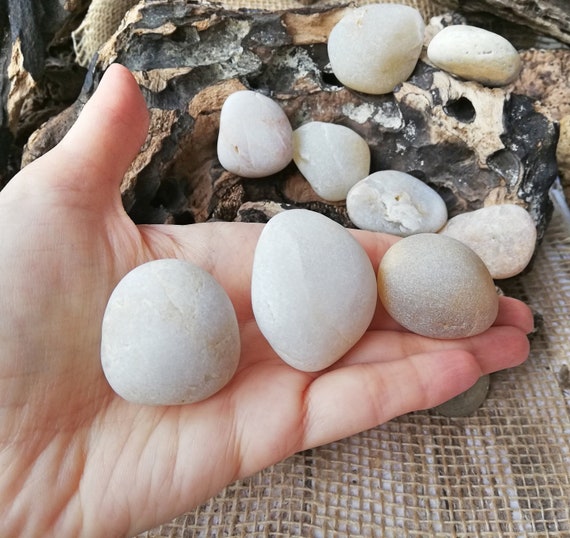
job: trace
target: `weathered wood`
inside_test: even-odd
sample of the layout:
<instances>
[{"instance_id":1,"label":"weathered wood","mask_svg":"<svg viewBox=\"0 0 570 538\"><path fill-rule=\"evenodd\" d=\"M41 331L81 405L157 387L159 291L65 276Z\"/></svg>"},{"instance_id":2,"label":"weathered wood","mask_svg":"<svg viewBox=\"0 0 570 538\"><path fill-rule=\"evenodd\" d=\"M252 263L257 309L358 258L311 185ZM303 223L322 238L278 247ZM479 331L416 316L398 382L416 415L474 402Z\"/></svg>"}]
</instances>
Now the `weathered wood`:
<instances>
[{"instance_id":1,"label":"weathered wood","mask_svg":"<svg viewBox=\"0 0 570 538\"><path fill-rule=\"evenodd\" d=\"M197 222L211 219L236 220L244 203L268 201L316 209L349 226L343 203L331 204L319 199L292 164L276 175L260 180L247 180L224 171L218 163L215 150L220 108L226 96L240 88L251 88L269 95L282 105L294 128L309 120L331 121L349 126L362 135L372 148L372 170L392 168L412 173L438 190L446 201L451 215L503 200L527 206L542 234L550 215L548 190L556 175L556 125L537 111L531 98L503 89L491 89L456 79L422 62L409 80L391 95L368 96L341 87L329 70L325 42L329 27L342 15L344 8L308 8L280 13L259 11L228 11L208 5L176 1L143 2L129 14L128 24L102 49L99 60L92 70L94 84L88 86L81 99L86 100L106 67L115 60L129 67L140 83L152 115L152 132L145 147L127 174L122 187L124 204L135 222ZM27 159L35 157L58 139L53 132L66 130L57 121L29 144ZM73 119L75 112L60 120L67 126Z\"/></svg>"},{"instance_id":2,"label":"weathered wood","mask_svg":"<svg viewBox=\"0 0 570 538\"><path fill-rule=\"evenodd\" d=\"M570 8L568 0L459 0L459 9L467 14L491 14L501 19L514 22L520 25L555 38L570 45Z\"/></svg>"}]
</instances>

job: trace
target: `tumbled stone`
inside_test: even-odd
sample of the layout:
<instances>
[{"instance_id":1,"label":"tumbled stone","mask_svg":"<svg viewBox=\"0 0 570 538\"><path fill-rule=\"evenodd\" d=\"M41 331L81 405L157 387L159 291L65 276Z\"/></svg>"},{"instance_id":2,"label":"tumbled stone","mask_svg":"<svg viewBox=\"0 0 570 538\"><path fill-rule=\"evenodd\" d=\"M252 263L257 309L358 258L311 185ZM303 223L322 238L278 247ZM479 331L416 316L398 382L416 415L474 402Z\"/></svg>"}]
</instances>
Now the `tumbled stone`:
<instances>
[{"instance_id":1,"label":"tumbled stone","mask_svg":"<svg viewBox=\"0 0 570 538\"><path fill-rule=\"evenodd\" d=\"M122 279L112 293L105 311L102 326L101 360L104 373L110 385L119 396L133 403L149 405L170 405L192 403L213 395L229 382L236 370L240 354L239 330L235 312L227 294L211 275L195 265L177 259L163 259L146 263L135 268Z\"/></svg>"},{"instance_id":2,"label":"tumbled stone","mask_svg":"<svg viewBox=\"0 0 570 538\"><path fill-rule=\"evenodd\" d=\"M490 375L487 374L480 377L478 381L470 388L451 399L432 409L443 416L452 417L463 417L468 416L476 412L486 399L489 390L490 382Z\"/></svg>"},{"instance_id":3,"label":"tumbled stone","mask_svg":"<svg viewBox=\"0 0 570 538\"><path fill-rule=\"evenodd\" d=\"M427 51L428 59L436 66L452 74L468 80L473 80L489 86L499 86L508 84L516 79L521 69L521 62L518 52L509 41L497 34L481 28L465 25L453 25L443 29L434 36L429 45Z\"/></svg>"},{"instance_id":4,"label":"tumbled stone","mask_svg":"<svg viewBox=\"0 0 570 538\"><path fill-rule=\"evenodd\" d=\"M401 236L406 236L417 233L438 231L447 221L447 209L444 201L438 193L420 180L406 173L393 170L384 170L372 174L359 182L349 191L346 202L348 215L354 224L359 228L372 231L383 232Z\"/></svg>"},{"instance_id":5,"label":"tumbled stone","mask_svg":"<svg viewBox=\"0 0 570 538\"><path fill-rule=\"evenodd\" d=\"M470 212L457 215L450 219L439 233L455 238L468 246L477 253L486 265L493 278L498 279L509 278L519 273L527 266L533 255L535 248L537 236L535 223L529 213L523 207L513 204L501 204L486 207Z\"/></svg>"},{"instance_id":6,"label":"tumbled stone","mask_svg":"<svg viewBox=\"0 0 570 538\"><path fill-rule=\"evenodd\" d=\"M374 270L365 251L346 228L318 213L302 209L281 212L266 224L255 250L251 286L253 311L260 330L276 353L288 364L302 371L316 371L324 369L338 360L362 337L370 323L375 310L377 298Z\"/></svg>"},{"instance_id":7,"label":"tumbled stone","mask_svg":"<svg viewBox=\"0 0 570 538\"><path fill-rule=\"evenodd\" d=\"M328 54L333 72L340 82L351 89L370 94L383 94L391 92L397 85L405 81L414 70L422 49L425 26L421 15L416 9L403 5L386 3L365 5L351 10L333 27L328 39Z\"/></svg>"},{"instance_id":8,"label":"tumbled stone","mask_svg":"<svg viewBox=\"0 0 570 538\"><path fill-rule=\"evenodd\" d=\"M315 121L304 124L293 132L293 159L298 168L316 193L322 198L328 201L340 201L346 199L347 193L354 184L369 174L371 155L367 142L357 133L348 127L331 123Z\"/></svg>"},{"instance_id":9,"label":"tumbled stone","mask_svg":"<svg viewBox=\"0 0 570 538\"><path fill-rule=\"evenodd\" d=\"M221 110L217 149L217 154L221 165L227 170L242 177L255 178L271 175L283 169L292 159L292 128L286 115L279 105L268 97L257 92L242 90L231 94L224 103Z\"/></svg>"},{"instance_id":10,"label":"tumbled stone","mask_svg":"<svg viewBox=\"0 0 570 538\"><path fill-rule=\"evenodd\" d=\"M498 312L498 297L493 280L482 260L466 245L450 237L429 233L409 236L395 243L382 258L378 272L378 289L381 300L386 310L397 322L410 331L428 337L445 339L469 337L483 332L493 324Z\"/></svg>"}]
</instances>

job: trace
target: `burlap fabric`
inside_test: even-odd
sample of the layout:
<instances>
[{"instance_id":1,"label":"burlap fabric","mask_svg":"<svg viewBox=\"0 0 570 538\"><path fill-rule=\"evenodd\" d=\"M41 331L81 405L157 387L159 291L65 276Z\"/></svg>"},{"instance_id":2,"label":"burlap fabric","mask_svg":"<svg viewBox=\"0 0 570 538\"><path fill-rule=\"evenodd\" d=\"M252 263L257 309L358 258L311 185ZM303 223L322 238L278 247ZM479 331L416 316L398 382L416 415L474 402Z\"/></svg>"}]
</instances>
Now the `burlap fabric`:
<instances>
[{"instance_id":1,"label":"burlap fabric","mask_svg":"<svg viewBox=\"0 0 570 538\"><path fill-rule=\"evenodd\" d=\"M467 418L445 418L428 411L413 413L349 438L296 455L248 479L232 484L200 508L143 534L139 538L242 537L470 537L475 538L570 537L570 330L570 211L557 190L557 208L530 273L512 280L505 288L506 293L524 299L543 318L537 333L533 338L530 359L520 367L493 374L489 396L477 413Z\"/></svg>"},{"instance_id":2,"label":"burlap fabric","mask_svg":"<svg viewBox=\"0 0 570 538\"><path fill-rule=\"evenodd\" d=\"M140 534L139 538L240 537L431 537L570 537L570 309L570 213L559 190L553 193L556 211L530 272L502 286L507 294L521 298L534 308L542 319L528 361L518 368L493 374L488 399L474 415L464 418L444 418L430 411L412 413L355 436L290 457L248 479L230 485L203 506L153 530ZM112 33L119 23L116 12L135 3L131 0L93 0L90 12L106 15L89 17L76 35L76 48L84 63L98 46L86 41ZM280 8L298 7L309 2L293 0L224 0L227 7ZM421 11L426 19L455 7L457 0L403 0ZM316 3L340 3L336 0Z\"/></svg>"}]
</instances>

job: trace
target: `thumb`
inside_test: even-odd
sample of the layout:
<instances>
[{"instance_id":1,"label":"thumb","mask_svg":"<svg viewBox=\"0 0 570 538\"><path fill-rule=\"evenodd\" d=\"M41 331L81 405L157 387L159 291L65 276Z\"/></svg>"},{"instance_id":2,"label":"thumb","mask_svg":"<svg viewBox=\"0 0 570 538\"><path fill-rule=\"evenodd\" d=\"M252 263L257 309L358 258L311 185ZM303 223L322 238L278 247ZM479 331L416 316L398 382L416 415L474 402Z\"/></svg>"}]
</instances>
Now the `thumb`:
<instances>
[{"instance_id":1,"label":"thumb","mask_svg":"<svg viewBox=\"0 0 570 538\"><path fill-rule=\"evenodd\" d=\"M23 184L26 179L32 182L35 189L54 189L60 194L72 196L74 192L93 203L100 200L107 204L112 200L118 201L119 185L125 173L145 140L149 122L146 104L134 78L128 69L118 64L112 64L104 74L96 91L84 107L77 120L59 144L49 152L32 163L22 171L20 180ZM18 183L17 175L11 182Z\"/></svg>"}]
</instances>

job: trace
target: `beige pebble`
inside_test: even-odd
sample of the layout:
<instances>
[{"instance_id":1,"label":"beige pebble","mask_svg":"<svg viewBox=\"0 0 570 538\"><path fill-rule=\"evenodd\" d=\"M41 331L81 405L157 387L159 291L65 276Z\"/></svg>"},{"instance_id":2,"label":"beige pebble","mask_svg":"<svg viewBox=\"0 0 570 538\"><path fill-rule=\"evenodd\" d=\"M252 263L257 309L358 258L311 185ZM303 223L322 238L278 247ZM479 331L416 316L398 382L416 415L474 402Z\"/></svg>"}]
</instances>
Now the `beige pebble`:
<instances>
[{"instance_id":1,"label":"beige pebble","mask_svg":"<svg viewBox=\"0 0 570 538\"><path fill-rule=\"evenodd\" d=\"M493 280L482 260L469 248L459 241L443 235L427 233L408 236L395 243L382 258L378 271L378 289L381 301L388 313L402 326L415 333L428 337L447 339L469 337L483 332L493 324L498 312L498 297Z\"/></svg>"},{"instance_id":2,"label":"beige pebble","mask_svg":"<svg viewBox=\"0 0 570 538\"><path fill-rule=\"evenodd\" d=\"M493 278L498 279L509 278L521 272L528 264L534 253L537 235L535 223L529 213L523 207L513 204L500 204L486 207L470 212L457 215L449 220L440 233L456 239L467 245L478 254L486 265Z\"/></svg>"},{"instance_id":3,"label":"beige pebble","mask_svg":"<svg viewBox=\"0 0 570 538\"><path fill-rule=\"evenodd\" d=\"M453 25L445 28L436 34L429 44L427 51L428 59L436 66L452 74L468 80L473 80L489 86L501 86L511 83L518 75L521 68L521 62L518 52L509 41L497 34L478 27L463 25Z\"/></svg>"},{"instance_id":4,"label":"beige pebble","mask_svg":"<svg viewBox=\"0 0 570 538\"><path fill-rule=\"evenodd\" d=\"M322 198L329 201L340 201L345 199L351 187L360 180L368 175L370 167L371 155L367 142L357 133L348 127L331 123L315 121L304 124L293 132L293 158L298 168L316 193Z\"/></svg>"},{"instance_id":5,"label":"beige pebble","mask_svg":"<svg viewBox=\"0 0 570 538\"><path fill-rule=\"evenodd\" d=\"M405 81L414 70L422 49L425 27L421 14L412 7L396 4L381 3L362 6L349 11L333 28L328 39L328 53L333 73L345 86L361 92L372 94L383 94L391 92L397 85Z\"/></svg>"}]
</instances>

